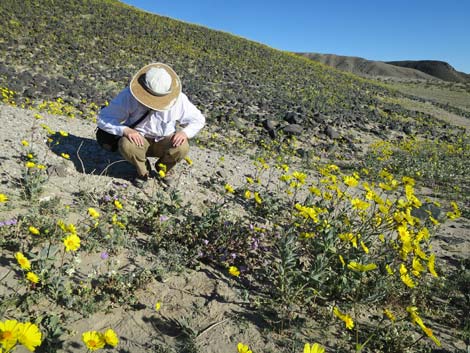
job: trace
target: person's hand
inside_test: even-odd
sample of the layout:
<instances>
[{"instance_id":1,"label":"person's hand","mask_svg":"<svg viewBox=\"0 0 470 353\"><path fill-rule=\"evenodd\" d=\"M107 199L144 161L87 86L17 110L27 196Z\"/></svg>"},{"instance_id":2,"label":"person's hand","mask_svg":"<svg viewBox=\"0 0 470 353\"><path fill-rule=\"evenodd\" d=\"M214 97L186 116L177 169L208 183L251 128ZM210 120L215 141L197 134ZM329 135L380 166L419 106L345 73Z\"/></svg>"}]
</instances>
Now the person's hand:
<instances>
[{"instance_id":1,"label":"person's hand","mask_svg":"<svg viewBox=\"0 0 470 353\"><path fill-rule=\"evenodd\" d=\"M136 145L141 147L144 146L144 137L137 131L131 128L128 127L124 129L123 135L129 139L130 141Z\"/></svg>"},{"instance_id":2,"label":"person's hand","mask_svg":"<svg viewBox=\"0 0 470 353\"><path fill-rule=\"evenodd\" d=\"M177 131L172 137L171 140L173 147L178 147L180 146L188 140L188 138L185 132L181 131Z\"/></svg>"}]
</instances>

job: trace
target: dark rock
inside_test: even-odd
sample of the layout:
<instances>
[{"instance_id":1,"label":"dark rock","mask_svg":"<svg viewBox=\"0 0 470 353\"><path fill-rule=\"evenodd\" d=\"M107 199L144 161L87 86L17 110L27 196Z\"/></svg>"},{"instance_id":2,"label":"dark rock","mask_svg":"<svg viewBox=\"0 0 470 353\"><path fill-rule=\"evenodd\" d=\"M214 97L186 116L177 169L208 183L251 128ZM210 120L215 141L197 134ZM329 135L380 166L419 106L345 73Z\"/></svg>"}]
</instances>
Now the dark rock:
<instances>
[{"instance_id":1,"label":"dark rock","mask_svg":"<svg viewBox=\"0 0 470 353\"><path fill-rule=\"evenodd\" d=\"M244 130L248 129L247 128L245 124L241 119L237 117L233 117L232 120L236 128L243 131Z\"/></svg>"},{"instance_id":2,"label":"dark rock","mask_svg":"<svg viewBox=\"0 0 470 353\"><path fill-rule=\"evenodd\" d=\"M293 135L297 136L301 135L304 129L301 125L295 124L291 124L286 126L283 128L284 133L285 133L288 135Z\"/></svg>"},{"instance_id":3,"label":"dark rock","mask_svg":"<svg viewBox=\"0 0 470 353\"><path fill-rule=\"evenodd\" d=\"M298 124L300 121L298 114L297 114L293 112L287 112L284 117L284 120L290 124Z\"/></svg>"},{"instance_id":4,"label":"dark rock","mask_svg":"<svg viewBox=\"0 0 470 353\"><path fill-rule=\"evenodd\" d=\"M412 130L410 126L409 125L405 125L403 128L403 132L408 135L411 135L412 134Z\"/></svg>"},{"instance_id":5,"label":"dark rock","mask_svg":"<svg viewBox=\"0 0 470 353\"><path fill-rule=\"evenodd\" d=\"M429 216L431 216L435 219L439 219L440 218L442 214L442 210L438 207L432 203L425 203L420 207L412 210L411 212L412 216L419 218L419 219L424 221L429 219Z\"/></svg>"},{"instance_id":6,"label":"dark rock","mask_svg":"<svg viewBox=\"0 0 470 353\"><path fill-rule=\"evenodd\" d=\"M339 139L341 137L339 133L332 127L328 125L328 127L327 125L324 132L329 138L334 139Z\"/></svg>"},{"instance_id":7,"label":"dark rock","mask_svg":"<svg viewBox=\"0 0 470 353\"><path fill-rule=\"evenodd\" d=\"M275 129L271 129L267 131L269 132L268 133L271 138L272 139L276 139L277 135L277 133Z\"/></svg>"},{"instance_id":8,"label":"dark rock","mask_svg":"<svg viewBox=\"0 0 470 353\"><path fill-rule=\"evenodd\" d=\"M50 176L66 177L69 173L66 167L62 165L53 165L47 168L47 174Z\"/></svg>"},{"instance_id":9,"label":"dark rock","mask_svg":"<svg viewBox=\"0 0 470 353\"><path fill-rule=\"evenodd\" d=\"M267 119L265 119L262 123L264 128L269 131L270 130L274 130L276 127L277 123L275 121Z\"/></svg>"}]
</instances>

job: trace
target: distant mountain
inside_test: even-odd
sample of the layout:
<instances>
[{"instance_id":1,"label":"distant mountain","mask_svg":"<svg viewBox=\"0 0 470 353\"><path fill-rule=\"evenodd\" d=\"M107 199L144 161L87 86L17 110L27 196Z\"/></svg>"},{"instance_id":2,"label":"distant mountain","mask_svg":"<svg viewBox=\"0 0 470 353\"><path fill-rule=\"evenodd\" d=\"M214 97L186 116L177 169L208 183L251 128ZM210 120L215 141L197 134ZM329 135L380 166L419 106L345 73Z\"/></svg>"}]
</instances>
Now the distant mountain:
<instances>
[{"instance_id":1,"label":"distant mountain","mask_svg":"<svg viewBox=\"0 0 470 353\"><path fill-rule=\"evenodd\" d=\"M430 60L422 60L418 61L390 61L386 63L392 65L399 67L415 69L430 75L436 77L445 81L456 82L470 82L470 75L462 72L457 71L449 64L447 62Z\"/></svg>"},{"instance_id":2,"label":"distant mountain","mask_svg":"<svg viewBox=\"0 0 470 353\"><path fill-rule=\"evenodd\" d=\"M438 79L451 82L458 82L463 83L470 82L470 75L465 73L456 71L448 62L428 60L412 61L391 61L385 62L368 60L360 57L344 56L329 54L307 53L298 53L298 54L338 69L356 74L361 76L372 77L388 77L402 79L414 79L433 80Z\"/></svg>"},{"instance_id":3,"label":"distant mountain","mask_svg":"<svg viewBox=\"0 0 470 353\"><path fill-rule=\"evenodd\" d=\"M433 76L416 69L392 65L381 61L373 61L358 57L344 56L332 54L304 53L297 53L313 60L341 70L351 72L360 76L373 77L390 77L402 79L415 79L430 80L437 78Z\"/></svg>"}]
</instances>

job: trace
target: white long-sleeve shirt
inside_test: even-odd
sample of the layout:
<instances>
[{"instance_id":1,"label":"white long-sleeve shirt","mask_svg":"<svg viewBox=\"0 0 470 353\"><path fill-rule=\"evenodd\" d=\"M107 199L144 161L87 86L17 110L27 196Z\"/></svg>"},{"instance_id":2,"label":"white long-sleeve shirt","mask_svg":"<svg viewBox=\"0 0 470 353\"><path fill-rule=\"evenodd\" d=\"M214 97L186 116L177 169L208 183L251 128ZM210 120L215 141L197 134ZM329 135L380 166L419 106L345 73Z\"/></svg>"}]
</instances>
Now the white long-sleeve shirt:
<instances>
[{"instance_id":1,"label":"white long-sleeve shirt","mask_svg":"<svg viewBox=\"0 0 470 353\"><path fill-rule=\"evenodd\" d=\"M109 105L100 111L98 119L98 127L114 135L122 136L125 128L138 120L148 111L147 117L137 125L134 129L146 137L154 139L157 141L166 136L173 134L176 130L176 122L178 121L180 125L185 126L183 130L189 138L194 137L202 128L205 124L205 117L195 105L190 102L187 96L183 93L180 94L175 104L168 111L156 111L150 110L135 99L131 93L128 86L111 101Z\"/></svg>"}]
</instances>

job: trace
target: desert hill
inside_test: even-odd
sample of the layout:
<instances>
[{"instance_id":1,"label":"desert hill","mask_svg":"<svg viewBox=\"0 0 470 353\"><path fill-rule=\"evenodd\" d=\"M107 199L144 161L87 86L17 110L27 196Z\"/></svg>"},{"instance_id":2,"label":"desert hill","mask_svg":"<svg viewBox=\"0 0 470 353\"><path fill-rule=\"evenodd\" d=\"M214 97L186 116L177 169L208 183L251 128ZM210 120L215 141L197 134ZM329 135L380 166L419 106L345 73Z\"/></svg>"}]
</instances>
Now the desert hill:
<instances>
[{"instance_id":1,"label":"desert hill","mask_svg":"<svg viewBox=\"0 0 470 353\"><path fill-rule=\"evenodd\" d=\"M373 77L391 77L401 79L412 79L431 80L436 79L436 77L412 68L395 66L385 62L368 60L360 57L344 56L332 54L306 53L297 53L313 60L344 71L351 72L360 76Z\"/></svg>"},{"instance_id":2,"label":"desert hill","mask_svg":"<svg viewBox=\"0 0 470 353\"><path fill-rule=\"evenodd\" d=\"M437 78L441 79L445 81L453 82L464 83L470 82L470 75L456 70L449 63L441 61L431 60L421 60L417 61L390 61L386 63L392 65L399 67L415 69Z\"/></svg>"}]
</instances>

